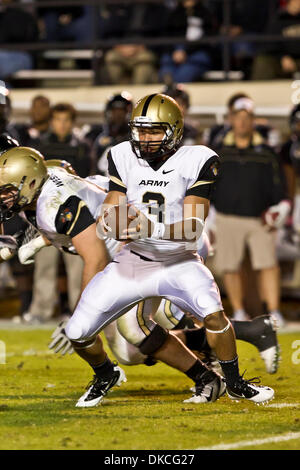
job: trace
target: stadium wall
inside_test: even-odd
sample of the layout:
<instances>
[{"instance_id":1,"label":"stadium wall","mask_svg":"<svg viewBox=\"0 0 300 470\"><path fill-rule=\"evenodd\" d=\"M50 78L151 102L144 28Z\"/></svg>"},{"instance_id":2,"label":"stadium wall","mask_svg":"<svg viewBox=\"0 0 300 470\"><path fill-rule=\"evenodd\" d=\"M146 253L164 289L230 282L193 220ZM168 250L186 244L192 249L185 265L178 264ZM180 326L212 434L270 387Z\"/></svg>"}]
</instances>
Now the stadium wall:
<instances>
[{"instance_id":1,"label":"stadium wall","mask_svg":"<svg viewBox=\"0 0 300 470\"><path fill-rule=\"evenodd\" d=\"M249 94L256 103L256 116L268 118L270 123L283 129L287 128L287 117L293 105L300 101L300 80L283 80L285 81L261 82L213 82L186 84L185 88L190 95L191 102L190 115L196 117L201 116L204 126L221 121L225 112L227 99L234 93L243 91ZM136 86L128 85L95 87L53 88L13 89L11 95L13 110L13 119L17 121L24 121L27 117L27 112L32 98L39 94L46 95L53 104L60 102L71 102L79 112L79 124L87 123L95 120L102 114L106 100L111 95L125 89L132 94L134 101L145 95L163 90L163 84L154 84L152 85Z\"/></svg>"}]
</instances>

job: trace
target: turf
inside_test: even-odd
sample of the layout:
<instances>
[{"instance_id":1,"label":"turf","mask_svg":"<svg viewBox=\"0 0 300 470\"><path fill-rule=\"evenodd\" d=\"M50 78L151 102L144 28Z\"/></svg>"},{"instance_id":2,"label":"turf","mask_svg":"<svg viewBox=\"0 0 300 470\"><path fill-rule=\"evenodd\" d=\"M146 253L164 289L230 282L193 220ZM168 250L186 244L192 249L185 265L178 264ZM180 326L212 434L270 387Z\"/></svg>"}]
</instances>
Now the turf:
<instances>
[{"instance_id":1,"label":"turf","mask_svg":"<svg viewBox=\"0 0 300 470\"><path fill-rule=\"evenodd\" d=\"M278 373L274 375L267 374L255 348L243 342L238 342L241 370L247 369L246 377L261 376L262 383L274 387L276 395L270 406L257 406L249 402L233 402L227 397L223 397L215 403L204 405L186 404L182 401L191 395L189 388L192 384L185 376L162 364L151 367L144 366L124 367L129 381L108 395L102 405L93 409L78 409L73 406L92 376L90 369L82 360L74 355L61 358L47 350L50 332L45 330L1 330L0 340L5 342L7 355L6 364L0 364L0 449L100 449L121 450L154 449L167 450L192 449L272 437L300 431L300 399L299 388L300 356L294 348L296 339L300 342L300 333L280 335L282 361ZM300 439L245 447L249 449L300 449ZM289 407L277 408L272 405L289 404Z\"/></svg>"}]
</instances>

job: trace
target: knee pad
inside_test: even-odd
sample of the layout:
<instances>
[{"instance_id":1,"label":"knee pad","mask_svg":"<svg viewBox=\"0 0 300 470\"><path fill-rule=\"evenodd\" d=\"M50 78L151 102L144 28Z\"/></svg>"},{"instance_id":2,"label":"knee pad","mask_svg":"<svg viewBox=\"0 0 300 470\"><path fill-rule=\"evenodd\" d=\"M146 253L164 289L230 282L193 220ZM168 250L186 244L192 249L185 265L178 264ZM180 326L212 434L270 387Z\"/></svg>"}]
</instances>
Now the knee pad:
<instances>
[{"instance_id":1,"label":"knee pad","mask_svg":"<svg viewBox=\"0 0 300 470\"><path fill-rule=\"evenodd\" d=\"M66 335L70 341L75 343L77 342L79 343L84 342L90 339L91 338L85 338L85 336L83 330L80 325L80 324L77 323L71 318L65 327L65 331Z\"/></svg>"},{"instance_id":2,"label":"knee pad","mask_svg":"<svg viewBox=\"0 0 300 470\"><path fill-rule=\"evenodd\" d=\"M169 334L168 331L163 328L159 325L157 324L154 328L149 336L140 344L139 348L142 353L147 356L153 354L159 349L163 346L167 339Z\"/></svg>"}]
</instances>

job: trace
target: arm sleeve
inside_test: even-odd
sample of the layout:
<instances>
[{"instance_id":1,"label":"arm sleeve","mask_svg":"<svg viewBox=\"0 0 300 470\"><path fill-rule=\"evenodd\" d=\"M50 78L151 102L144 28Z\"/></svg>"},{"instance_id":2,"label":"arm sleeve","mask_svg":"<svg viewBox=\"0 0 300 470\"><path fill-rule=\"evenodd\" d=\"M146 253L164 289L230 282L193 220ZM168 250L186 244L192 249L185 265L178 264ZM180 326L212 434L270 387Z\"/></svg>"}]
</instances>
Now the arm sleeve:
<instances>
[{"instance_id":1,"label":"arm sleeve","mask_svg":"<svg viewBox=\"0 0 300 470\"><path fill-rule=\"evenodd\" d=\"M185 196L193 195L196 196L208 199L209 201L211 198L212 192L214 188L214 184L217 178L219 170L220 164L220 158L216 155L211 156L207 161L201 169L197 179L187 190Z\"/></svg>"},{"instance_id":2,"label":"arm sleeve","mask_svg":"<svg viewBox=\"0 0 300 470\"><path fill-rule=\"evenodd\" d=\"M127 189L118 172L115 164L112 157L111 152L109 152L108 155L108 169L110 181L109 184L109 191L117 191L125 193L127 192Z\"/></svg>"},{"instance_id":3,"label":"arm sleeve","mask_svg":"<svg viewBox=\"0 0 300 470\"><path fill-rule=\"evenodd\" d=\"M95 222L95 220L85 203L85 202L76 196L71 196L60 206L57 214L55 220L55 226L58 233L66 235L72 238L76 236Z\"/></svg>"}]
</instances>

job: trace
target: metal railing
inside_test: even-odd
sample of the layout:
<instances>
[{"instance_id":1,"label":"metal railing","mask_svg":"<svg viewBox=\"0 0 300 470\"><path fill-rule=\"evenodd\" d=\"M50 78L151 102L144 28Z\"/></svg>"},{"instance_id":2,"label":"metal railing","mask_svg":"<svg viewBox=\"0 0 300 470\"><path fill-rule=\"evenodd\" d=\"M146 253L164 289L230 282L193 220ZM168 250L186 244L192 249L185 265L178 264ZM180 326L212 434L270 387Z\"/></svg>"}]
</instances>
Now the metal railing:
<instances>
[{"instance_id":1,"label":"metal railing","mask_svg":"<svg viewBox=\"0 0 300 470\"><path fill-rule=\"evenodd\" d=\"M63 42L42 42L15 44L1 44L0 49L13 50L19 50L31 52L39 52L49 50L84 50L88 49L92 51L91 65L94 77L93 81L94 85L99 84L99 62L103 56L102 52L119 44L138 43L149 47L166 46L171 46L177 43L185 45L204 45L219 46L222 58L222 68L224 72L225 81L229 79L229 74L231 66L231 45L238 42L259 43L274 43L295 41L295 37L284 37L280 35L252 34L242 34L236 37L232 37L226 33L203 37L203 38L192 42L185 39L185 37L131 37L111 39L99 39L97 36L97 19L99 15L99 7L105 5L113 6L118 4L127 5L131 5L145 3L161 4L163 0L121 0L81 0L74 0L70 1L64 0L46 0L42 2L31 0L23 3L13 2L8 5L11 7L20 7L34 12L36 8L41 8L65 6L91 6L94 10L91 22L92 39L89 42L79 43L75 41ZM232 0L214 0L223 4L223 28L230 27ZM269 12L273 12L276 7L277 0L261 0L269 2Z\"/></svg>"}]
</instances>

